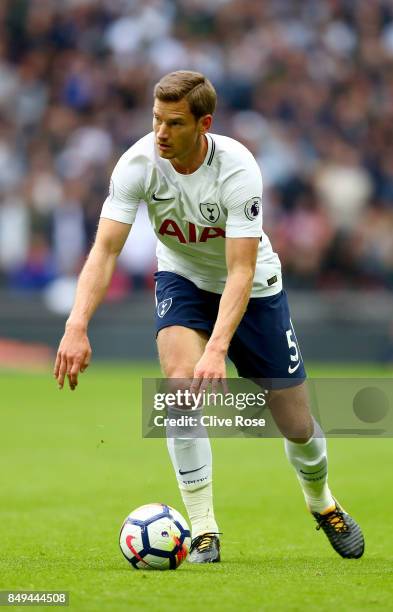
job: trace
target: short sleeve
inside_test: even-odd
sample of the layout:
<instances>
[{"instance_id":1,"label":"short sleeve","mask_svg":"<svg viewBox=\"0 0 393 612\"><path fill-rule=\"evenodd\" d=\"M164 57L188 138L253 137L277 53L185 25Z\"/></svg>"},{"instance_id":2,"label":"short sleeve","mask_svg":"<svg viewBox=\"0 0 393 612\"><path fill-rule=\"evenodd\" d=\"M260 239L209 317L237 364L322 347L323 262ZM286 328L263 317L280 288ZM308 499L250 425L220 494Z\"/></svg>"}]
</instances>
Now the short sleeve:
<instances>
[{"instance_id":1,"label":"short sleeve","mask_svg":"<svg viewBox=\"0 0 393 612\"><path fill-rule=\"evenodd\" d=\"M134 222L140 201L144 198L145 169L145 165L142 160L137 158L130 159L125 154L119 160L113 171L110 182L108 195L102 207L101 216L102 217L129 224Z\"/></svg>"},{"instance_id":2,"label":"short sleeve","mask_svg":"<svg viewBox=\"0 0 393 612\"><path fill-rule=\"evenodd\" d=\"M230 238L243 237L262 237L262 192L263 188L261 172L258 165L253 157L249 153L249 158L226 180L222 190L223 202L227 210L226 236Z\"/></svg>"}]
</instances>

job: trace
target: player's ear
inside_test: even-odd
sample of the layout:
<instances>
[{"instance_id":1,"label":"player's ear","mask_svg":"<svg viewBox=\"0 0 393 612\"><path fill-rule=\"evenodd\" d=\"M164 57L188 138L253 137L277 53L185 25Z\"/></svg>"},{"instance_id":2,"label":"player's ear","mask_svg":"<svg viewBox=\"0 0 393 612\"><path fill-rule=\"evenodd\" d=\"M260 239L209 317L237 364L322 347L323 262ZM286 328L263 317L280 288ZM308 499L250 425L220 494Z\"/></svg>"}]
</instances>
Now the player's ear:
<instances>
[{"instance_id":1,"label":"player's ear","mask_svg":"<svg viewBox=\"0 0 393 612\"><path fill-rule=\"evenodd\" d=\"M204 116L199 119L200 132L201 134L205 134L210 128L212 123L212 115L209 114Z\"/></svg>"}]
</instances>

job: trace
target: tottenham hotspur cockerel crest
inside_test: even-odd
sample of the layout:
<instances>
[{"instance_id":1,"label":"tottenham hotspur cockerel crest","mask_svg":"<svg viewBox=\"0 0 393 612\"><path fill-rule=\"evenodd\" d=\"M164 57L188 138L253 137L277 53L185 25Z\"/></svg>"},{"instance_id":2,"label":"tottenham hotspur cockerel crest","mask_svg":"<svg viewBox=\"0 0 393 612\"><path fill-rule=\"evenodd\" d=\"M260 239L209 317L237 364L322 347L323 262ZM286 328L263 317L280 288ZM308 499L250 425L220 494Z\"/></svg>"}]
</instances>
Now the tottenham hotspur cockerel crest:
<instances>
[{"instance_id":1,"label":"tottenham hotspur cockerel crest","mask_svg":"<svg viewBox=\"0 0 393 612\"><path fill-rule=\"evenodd\" d=\"M200 209L201 213L205 220L210 221L208 222L213 223L217 222L220 216L220 209L217 203L200 203Z\"/></svg>"}]
</instances>

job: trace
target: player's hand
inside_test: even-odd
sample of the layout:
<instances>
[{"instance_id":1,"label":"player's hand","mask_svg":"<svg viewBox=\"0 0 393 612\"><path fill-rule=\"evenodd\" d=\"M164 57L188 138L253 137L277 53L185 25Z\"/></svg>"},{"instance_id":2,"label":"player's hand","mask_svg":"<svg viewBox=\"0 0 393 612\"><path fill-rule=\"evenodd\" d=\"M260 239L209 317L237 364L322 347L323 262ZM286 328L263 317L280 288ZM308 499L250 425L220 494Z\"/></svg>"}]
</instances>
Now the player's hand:
<instances>
[{"instance_id":1,"label":"player's hand","mask_svg":"<svg viewBox=\"0 0 393 612\"><path fill-rule=\"evenodd\" d=\"M58 350L54 368L54 376L57 380L59 389L63 388L66 375L67 375L70 389L74 390L78 384L78 377L79 373L83 373L89 365L92 351L90 345L86 332L76 328L68 327L60 343Z\"/></svg>"},{"instance_id":2,"label":"player's hand","mask_svg":"<svg viewBox=\"0 0 393 612\"><path fill-rule=\"evenodd\" d=\"M227 392L226 383L226 372L225 355L221 352L217 352L212 350L206 349L201 358L196 365L194 371L194 377L191 386L191 393L202 393L211 383L212 391L213 393L217 393L222 386L225 393Z\"/></svg>"}]
</instances>

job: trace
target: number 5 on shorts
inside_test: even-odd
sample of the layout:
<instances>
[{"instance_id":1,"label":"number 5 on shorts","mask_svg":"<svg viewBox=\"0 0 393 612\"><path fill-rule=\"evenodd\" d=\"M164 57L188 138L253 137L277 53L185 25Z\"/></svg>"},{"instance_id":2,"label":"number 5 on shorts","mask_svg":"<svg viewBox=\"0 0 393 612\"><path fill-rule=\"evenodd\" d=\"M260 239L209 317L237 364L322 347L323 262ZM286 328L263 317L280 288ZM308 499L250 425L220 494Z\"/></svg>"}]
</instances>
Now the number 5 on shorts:
<instances>
[{"instance_id":1,"label":"number 5 on shorts","mask_svg":"<svg viewBox=\"0 0 393 612\"><path fill-rule=\"evenodd\" d=\"M288 374L292 374L296 371L300 364L300 359L298 347L295 335L293 329L289 329L286 331L286 335L289 349L290 362L298 364L292 368L290 364L288 368Z\"/></svg>"}]
</instances>

